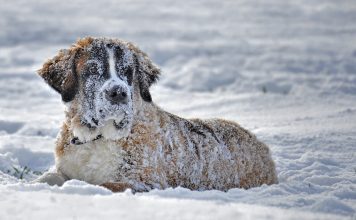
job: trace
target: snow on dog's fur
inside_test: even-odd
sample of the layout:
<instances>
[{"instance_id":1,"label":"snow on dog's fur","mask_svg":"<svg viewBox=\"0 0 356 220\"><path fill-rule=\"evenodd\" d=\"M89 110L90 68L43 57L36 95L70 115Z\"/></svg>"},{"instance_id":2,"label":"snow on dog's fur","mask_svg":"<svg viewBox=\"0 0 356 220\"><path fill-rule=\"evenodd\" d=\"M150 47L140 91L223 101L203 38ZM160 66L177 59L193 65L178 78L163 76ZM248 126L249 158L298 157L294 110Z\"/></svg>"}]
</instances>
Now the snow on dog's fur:
<instances>
[{"instance_id":1,"label":"snow on dog's fur","mask_svg":"<svg viewBox=\"0 0 356 220\"><path fill-rule=\"evenodd\" d=\"M153 103L149 90L150 85L158 79L160 71L142 51L130 43L115 39L99 38L83 38L69 49L60 51L58 55L44 64L39 73L50 86L60 93L66 106L66 116L56 144L56 171L44 175L37 180L52 184L62 185L65 180L76 179L104 186L114 191L120 191L130 188L136 191L145 191L155 188L161 189L180 186L195 190L206 190L211 189L226 190L236 187L248 188L277 182L275 167L270 155L269 148L249 132L233 122L219 119L203 120L197 119L187 120L166 112Z\"/></svg>"}]
</instances>

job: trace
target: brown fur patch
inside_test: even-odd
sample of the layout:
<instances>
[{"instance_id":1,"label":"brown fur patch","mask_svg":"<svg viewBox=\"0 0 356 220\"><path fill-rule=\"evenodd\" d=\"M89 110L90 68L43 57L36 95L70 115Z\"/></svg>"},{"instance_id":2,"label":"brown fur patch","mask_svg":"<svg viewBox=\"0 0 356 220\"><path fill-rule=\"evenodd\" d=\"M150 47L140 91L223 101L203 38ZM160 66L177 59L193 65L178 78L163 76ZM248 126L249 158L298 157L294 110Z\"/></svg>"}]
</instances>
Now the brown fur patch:
<instances>
[{"instance_id":1,"label":"brown fur patch","mask_svg":"<svg viewBox=\"0 0 356 220\"><path fill-rule=\"evenodd\" d=\"M72 48L70 48L74 50L79 48L83 49L91 45L94 40L92 37L87 37L79 39L78 40L73 46L72 44Z\"/></svg>"},{"instance_id":2,"label":"brown fur patch","mask_svg":"<svg viewBox=\"0 0 356 220\"><path fill-rule=\"evenodd\" d=\"M107 182L109 183L104 183L99 186L101 186L106 188L112 191L113 192L122 192L126 190L127 189L131 188L133 187L129 184L125 183Z\"/></svg>"},{"instance_id":3,"label":"brown fur patch","mask_svg":"<svg viewBox=\"0 0 356 220\"><path fill-rule=\"evenodd\" d=\"M70 132L67 123L64 123L60 132L60 137L62 138L57 139L56 146L56 157L60 157L63 156L65 150L65 146L69 143L67 142L70 138Z\"/></svg>"},{"instance_id":4,"label":"brown fur patch","mask_svg":"<svg viewBox=\"0 0 356 220\"><path fill-rule=\"evenodd\" d=\"M84 52L81 52L80 56L79 57L76 61L76 66L77 70L76 68L78 74L83 71L84 66L86 63L89 57L89 54Z\"/></svg>"},{"instance_id":5,"label":"brown fur patch","mask_svg":"<svg viewBox=\"0 0 356 220\"><path fill-rule=\"evenodd\" d=\"M76 126L80 125L80 119L77 114L77 108L70 108L72 109L68 112L64 112L66 113L66 119L62 126L61 131L60 129L60 134L57 139L56 144L56 157L58 158L62 157L65 152L65 148L69 143L72 137L72 126ZM73 106L76 106L77 104L76 100L73 101Z\"/></svg>"},{"instance_id":6,"label":"brown fur patch","mask_svg":"<svg viewBox=\"0 0 356 220\"><path fill-rule=\"evenodd\" d=\"M77 89L77 79L75 75L73 66L75 61L76 50L61 50L54 58L47 61L40 70L37 71L40 76L55 90L62 95L62 100L66 102L71 101L74 97L76 93Z\"/></svg>"}]
</instances>

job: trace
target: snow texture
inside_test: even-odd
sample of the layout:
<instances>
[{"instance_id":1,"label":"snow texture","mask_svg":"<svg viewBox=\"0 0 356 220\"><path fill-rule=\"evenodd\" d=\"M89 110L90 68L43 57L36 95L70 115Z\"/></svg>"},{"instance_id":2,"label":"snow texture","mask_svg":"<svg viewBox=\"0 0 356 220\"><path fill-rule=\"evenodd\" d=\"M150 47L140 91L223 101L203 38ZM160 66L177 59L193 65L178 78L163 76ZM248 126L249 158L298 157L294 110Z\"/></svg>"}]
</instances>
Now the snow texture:
<instances>
[{"instance_id":1,"label":"snow texture","mask_svg":"<svg viewBox=\"0 0 356 220\"><path fill-rule=\"evenodd\" d=\"M108 0L88 3L84 1L1 1L0 14L0 166L0 219L55 219L72 218L95 219L102 217L134 219L144 218L187 219L195 218L208 219L342 219L356 218L356 4L350 0L301 0L290 2L280 0L268 1L157 1L117 1ZM160 66L163 72L161 79L151 92L154 102L168 111L186 117L198 117L202 118L221 117L236 121L253 132L270 147L276 164L279 180L279 185L264 186L247 190L233 189L227 192L213 191L196 192L181 188L152 191L133 195L130 191L114 194L103 188L74 180L67 182L61 187L27 183L54 166L54 141L64 118L64 107L58 94L50 89L35 73L46 59L56 54L59 49L66 48L80 37L87 35L117 37L134 42Z\"/></svg>"}]
</instances>

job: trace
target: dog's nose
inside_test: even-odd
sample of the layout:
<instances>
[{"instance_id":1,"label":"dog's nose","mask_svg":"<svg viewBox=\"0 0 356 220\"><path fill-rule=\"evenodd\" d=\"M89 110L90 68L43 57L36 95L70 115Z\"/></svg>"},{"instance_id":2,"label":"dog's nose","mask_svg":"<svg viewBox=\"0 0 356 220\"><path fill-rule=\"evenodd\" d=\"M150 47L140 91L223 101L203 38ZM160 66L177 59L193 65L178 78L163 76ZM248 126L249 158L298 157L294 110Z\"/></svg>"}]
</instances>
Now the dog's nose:
<instances>
[{"instance_id":1,"label":"dog's nose","mask_svg":"<svg viewBox=\"0 0 356 220\"><path fill-rule=\"evenodd\" d=\"M117 86L113 86L112 88L105 91L106 99L110 101L113 104L125 104L127 101L127 94L122 87L115 85Z\"/></svg>"}]
</instances>

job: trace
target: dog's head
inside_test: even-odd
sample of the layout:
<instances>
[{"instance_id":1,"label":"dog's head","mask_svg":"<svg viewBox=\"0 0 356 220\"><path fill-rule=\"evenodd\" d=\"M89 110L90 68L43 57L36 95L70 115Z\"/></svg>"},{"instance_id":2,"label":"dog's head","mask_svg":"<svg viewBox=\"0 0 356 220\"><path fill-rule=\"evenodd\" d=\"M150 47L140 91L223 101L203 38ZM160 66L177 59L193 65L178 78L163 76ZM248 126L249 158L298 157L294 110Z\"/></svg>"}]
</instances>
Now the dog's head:
<instances>
[{"instance_id":1,"label":"dog's head","mask_svg":"<svg viewBox=\"0 0 356 220\"><path fill-rule=\"evenodd\" d=\"M69 108L68 112L71 112L71 128L75 136L81 141L88 141L100 135L108 139L116 140L128 135L131 127L134 115L134 107L139 103L152 101L149 89L150 85L158 79L160 72L158 68L150 61L146 54L130 43L115 39L99 38L85 38L80 40L69 49L60 51L58 55L44 64L42 68L38 71L40 76L56 91L61 94L63 100Z\"/></svg>"}]
</instances>

